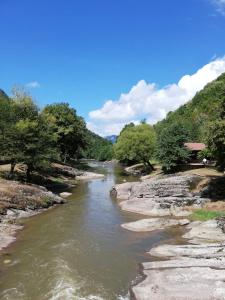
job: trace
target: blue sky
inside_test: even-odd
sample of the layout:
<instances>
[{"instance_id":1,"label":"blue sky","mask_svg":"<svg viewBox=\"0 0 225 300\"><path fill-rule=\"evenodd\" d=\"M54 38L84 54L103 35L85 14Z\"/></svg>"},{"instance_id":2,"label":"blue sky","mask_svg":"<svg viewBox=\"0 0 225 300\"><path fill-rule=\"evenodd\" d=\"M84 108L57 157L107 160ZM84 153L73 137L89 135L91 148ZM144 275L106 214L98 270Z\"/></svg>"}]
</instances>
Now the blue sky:
<instances>
[{"instance_id":1,"label":"blue sky","mask_svg":"<svg viewBox=\"0 0 225 300\"><path fill-rule=\"evenodd\" d=\"M88 126L102 135L114 133L118 133L123 124L131 120L136 122L145 115L151 124L162 117L170 109L174 109L210 80L225 70L224 60L225 50L225 0L78 0L19 0L0 0L0 14L1 18L0 35L0 88L9 93L14 84L27 85L40 107L52 102L67 101L88 121ZM155 92L164 93L166 84L175 84L179 86L178 82L186 74L193 74L216 59L221 63L213 66L213 72L210 64L207 70L208 76L196 87L184 95L172 106L167 103L168 98L155 100L153 109L159 104L159 111L151 114L151 106L148 100L147 115L133 104L125 107L117 104L131 101L138 102L143 106L140 97L148 99ZM120 119L110 116L110 110L114 111L114 115L120 115L119 107L122 111ZM137 113L129 113L129 109L137 109ZM121 93L125 93L128 96L121 100ZM173 102L176 102L176 94L173 90ZM128 109L128 118L124 113L124 109ZM102 116L102 111L106 111L106 116ZM140 96L135 95L137 89ZM162 102L167 104L164 109ZM110 109L106 110L105 105Z\"/></svg>"}]
</instances>

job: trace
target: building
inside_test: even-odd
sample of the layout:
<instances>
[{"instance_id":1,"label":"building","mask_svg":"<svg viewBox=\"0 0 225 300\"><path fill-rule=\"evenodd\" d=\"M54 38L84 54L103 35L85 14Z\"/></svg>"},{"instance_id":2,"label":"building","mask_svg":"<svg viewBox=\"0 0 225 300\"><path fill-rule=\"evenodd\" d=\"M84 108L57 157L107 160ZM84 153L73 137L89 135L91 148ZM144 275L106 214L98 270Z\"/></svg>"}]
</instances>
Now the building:
<instances>
[{"instance_id":1,"label":"building","mask_svg":"<svg viewBox=\"0 0 225 300\"><path fill-rule=\"evenodd\" d=\"M184 145L191 153L191 158L192 160L196 160L197 158L198 153L203 150L206 149L206 145L203 143L185 143Z\"/></svg>"}]
</instances>

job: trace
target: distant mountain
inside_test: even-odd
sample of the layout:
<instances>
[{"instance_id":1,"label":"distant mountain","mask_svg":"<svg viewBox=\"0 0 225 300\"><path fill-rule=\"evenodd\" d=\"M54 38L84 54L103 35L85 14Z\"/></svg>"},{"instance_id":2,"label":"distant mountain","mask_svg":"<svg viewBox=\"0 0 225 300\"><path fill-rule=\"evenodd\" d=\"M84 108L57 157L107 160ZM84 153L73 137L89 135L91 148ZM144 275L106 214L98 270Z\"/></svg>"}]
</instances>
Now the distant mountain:
<instances>
[{"instance_id":1,"label":"distant mountain","mask_svg":"<svg viewBox=\"0 0 225 300\"><path fill-rule=\"evenodd\" d=\"M117 137L119 136L115 135L110 135L112 136L106 136L105 139L113 143L113 144L116 143Z\"/></svg>"}]
</instances>

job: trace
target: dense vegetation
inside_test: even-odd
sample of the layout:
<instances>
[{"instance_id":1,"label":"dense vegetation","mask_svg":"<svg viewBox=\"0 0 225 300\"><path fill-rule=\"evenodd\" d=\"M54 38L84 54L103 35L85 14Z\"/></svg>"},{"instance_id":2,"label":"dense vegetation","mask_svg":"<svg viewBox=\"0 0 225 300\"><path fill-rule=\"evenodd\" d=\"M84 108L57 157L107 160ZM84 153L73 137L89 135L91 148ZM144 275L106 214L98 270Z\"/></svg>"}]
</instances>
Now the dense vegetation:
<instances>
[{"instance_id":1,"label":"dense vegetation","mask_svg":"<svg viewBox=\"0 0 225 300\"><path fill-rule=\"evenodd\" d=\"M225 96L225 73L224 73L212 82L206 85L204 89L196 94L193 99L173 112L169 112L164 120L157 123L155 127L156 131L159 133L166 127L172 124L176 123L183 124L184 127L188 129L191 134L191 140L198 142L206 142L206 135L208 128L209 123L218 120L220 114L221 106Z\"/></svg>"},{"instance_id":2,"label":"dense vegetation","mask_svg":"<svg viewBox=\"0 0 225 300\"><path fill-rule=\"evenodd\" d=\"M92 132L89 130L87 130L87 133L88 147L85 148L82 153L82 157L90 159L95 159L100 161L111 160L113 157L113 149L112 142L109 141Z\"/></svg>"},{"instance_id":3,"label":"dense vegetation","mask_svg":"<svg viewBox=\"0 0 225 300\"><path fill-rule=\"evenodd\" d=\"M150 161L154 156L156 140L155 132L152 126L145 124L141 124L136 126L132 123L127 125L126 125L119 135L117 142L114 146L115 156L118 160L125 162L130 162L128 161L137 162L143 162L144 165L152 167Z\"/></svg>"},{"instance_id":4,"label":"dense vegetation","mask_svg":"<svg viewBox=\"0 0 225 300\"><path fill-rule=\"evenodd\" d=\"M35 170L46 168L52 161L60 161L65 162L82 157L98 159L104 160L112 158L112 147L111 143L92 133L86 128L86 124L82 117L78 116L75 109L71 108L68 103L59 103L48 105L41 111L35 103L30 95L23 90L19 89L14 89L11 99L0 89L0 161L11 163L11 169L10 176L13 177L14 168L17 163L21 163L26 165L27 180L30 180L31 172Z\"/></svg>"},{"instance_id":5,"label":"dense vegetation","mask_svg":"<svg viewBox=\"0 0 225 300\"><path fill-rule=\"evenodd\" d=\"M145 162L155 157L159 161L166 172L171 172L175 171L178 165L187 162L190 154L184 146L184 142L203 142L209 147L199 154L199 158L207 157L215 159L220 170L225 170L225 72L214 81L206 85L204 89L196 94L193 99L173 112L169 112L166 118L156 124L149 134L143 135L139 135L139 126L136 126L132 123L126 125L122 130L115 146L115 155L119 160L129 162L133 161L138 162L144 161L143 157L145 157ZM156 137L156 144L153 137L154 133ZM154 143L156 147L151 147Z\"/></svg>"}]
</instances>

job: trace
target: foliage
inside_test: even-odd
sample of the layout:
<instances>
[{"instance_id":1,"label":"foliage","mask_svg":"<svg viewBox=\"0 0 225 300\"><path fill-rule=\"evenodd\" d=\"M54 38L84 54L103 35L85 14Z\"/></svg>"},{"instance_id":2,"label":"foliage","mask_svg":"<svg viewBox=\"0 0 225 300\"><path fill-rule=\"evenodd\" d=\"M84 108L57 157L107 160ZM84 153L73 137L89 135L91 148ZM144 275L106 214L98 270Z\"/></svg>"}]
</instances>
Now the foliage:
<instances>
[{"instance_id":1,"label":"foliage","mask_svg":"<svg viewBox=\"0 0 225 300\"><path fill-rule=\"evenodd\" d=\"M203 160L204 158L208 159L212 159L213 157L212 153L209 148L206 148L202 150L198 153L197 157L199 160Z\"/></svg>"},{"instance_id":2,"label":"foliage","mask_svg":"<svg viewBox=\"0 0 225 300\"><path fill-rule=\"evenodd\" d=\"M210 123L208 127L207 141L209 149L215 158L217 162L217 164L220 170L224 170L225 168L225 92L223 95L223 101L221 102L220 109L220 117L215 121Z\"/></svg>"},{"instance_id":3,"label":"foliage","mask_svg":"<svg viewBox=\"0 0 225 300\"><path fill-rule=\"evenodd\" d=\"M216 160L220 170L224 170L225 168L225 119L223 120L218 120L215 122L210 124L209 128L208 139L207 137L208 145L208 146Z\"/></svg>"},{"instance_id":4,"label":"foliage","mask_svg":"<svg viewBox=\"0 0 225 300\"><path fill-rule=\"evenodd\" d=\"M81 155L83 158L99 160L100 161L112 160L113 156L113 146L111 142L90 131L91 130L87 130L87 134L88 146L84 151L82 151Z\"/></svg>"},{"instance_id":5,"label":"foliage","mask_svg":"<svg viewBox=\"0 0 225 300\"><path fill-rule=\"evenodd\" d=\"M193 99L173 112L169 112L164 120L157 123L155 127L158 134L165 128L173 124L178 122L188 129L190 132L190 140L194 142L205 142L207 132L208 124L215 121L220 117L221 105L224 98L225 84L225 72L217 78L217 79L210 83L206 85L204 89L196 94Z\"/></svg>"},{"instance_id":6,"label":"foliage","mask_svg":"<svg viewBox=\"0 0 225 300\"><path fill-rule=\"evenodd\" d=\"M224 217L225 215L225 211L211 211L202 209L198 209L200 210L196 210L192 215L191 213L190 219L194 221L198 220L201 221L206 221L212 219L214 219L218 217Z\"/></svg>"},{"instance_id":7,"label":"foliage","mask_svg":"<svg viewBox=\"0 0 225 300\"><path fill-rule=\"evenodd\" d=\"M150 159L153 158L155 151L156 136L153 127L147 124L141 124L136 126L131 123L124 128L121 132L118 138L117 142L114 146L115 157L120 161L127 162L131 161L134 162L142 162L146 165L150 165Z\"/></svg>"},{"instance_id":8,"label":"foliage","mask_svg":"<svg viewBox=\"0 0 225 300\"><path fill-rule=\"evenodd\" d=\"M80 155L81 149L87 148L87 132L86 125L83 119L76 114L76 110L70 107L68 103L60 103L56 104L52 104L45 107L42 113L43 117L47 119L49 123L54 129L54 131L57 136L57 143L61 158L65 163L69 158L76 158Z\"/></svg>"},{"instance_id":9,"label":"foliage","mask_svg":"<svg viewBox=\"0 0 225 300\"><path fill-rule=\"evenodd\" d=\"M189 130L183 125L178 123L175 123L165 128L164 128L160 134L157 138L157 157L161 163L162 167L165 172L170 172L175 170L178 164L184 162L188 159L189 155L189 151L184 147L184 143L188 141L190 136Z\"/></svg>"}]
</instances>

